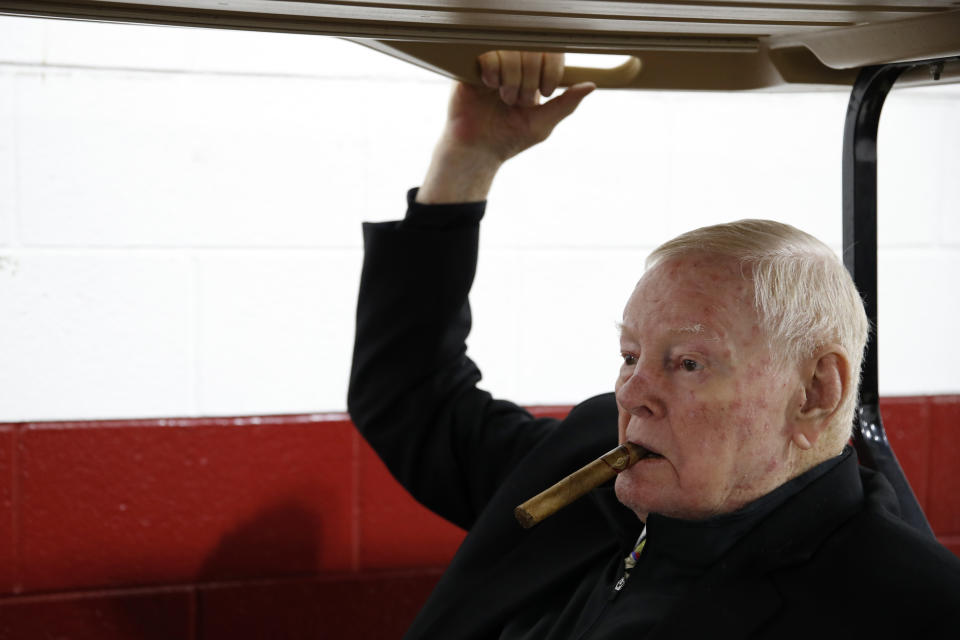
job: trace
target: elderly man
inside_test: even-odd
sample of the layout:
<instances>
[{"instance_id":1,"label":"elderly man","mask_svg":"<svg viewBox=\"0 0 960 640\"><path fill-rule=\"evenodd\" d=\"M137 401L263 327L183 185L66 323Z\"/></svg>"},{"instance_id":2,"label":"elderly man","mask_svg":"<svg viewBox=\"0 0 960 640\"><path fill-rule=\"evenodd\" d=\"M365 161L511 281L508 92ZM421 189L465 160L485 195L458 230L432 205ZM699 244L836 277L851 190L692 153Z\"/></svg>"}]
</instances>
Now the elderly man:
<instances>
[{"instance_id":1,"label":"elderly man","mask_svg":"<svg viewBox=\"0 0 960 640\"><path fill-rule=\"evenodd\" d=\"M560 56L499 52L480 58L484 87L456 86L447 123L423 186L411 193L404 221L365 225L365 252L349 407L357 426L402 483L425 505L470 532L407 637L411 638L750 638L871 637L954 637L960 627L960 563L950 552L899 520L894 492L883 478L860 467L846 444L856 401L860 361L868 329L860 298L841 264L825 245L793 227L768 221L745 221L692 231L656 249L624 310L619 348L622 360L614 392L582 402L562 421L534 418L522 409L476 388L481 375L464 350L471 319L467 300L477 257L478 226L493 178L503 161L547 137L594 87L580 84L540 106L538 94L551 95L563 70ZM646 447L652 454L534 529L524 530L513 520L513 507L616 445L618 438ZM564 358L561 346L547 362Z\"/></svg>"}]
</instances>

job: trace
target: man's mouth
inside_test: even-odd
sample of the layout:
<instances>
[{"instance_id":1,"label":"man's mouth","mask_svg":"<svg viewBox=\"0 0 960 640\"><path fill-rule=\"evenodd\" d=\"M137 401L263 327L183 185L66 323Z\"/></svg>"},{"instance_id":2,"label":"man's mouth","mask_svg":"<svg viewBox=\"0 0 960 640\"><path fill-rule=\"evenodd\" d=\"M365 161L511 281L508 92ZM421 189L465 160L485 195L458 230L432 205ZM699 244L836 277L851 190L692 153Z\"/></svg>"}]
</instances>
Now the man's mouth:
<instances>
[{"instance_id":1,"label":"man's mouth","mask_svg":"<svg viewBox=\"0 0 960 640\"><path fill-rule=\"evenodd\" d=\"M644 444L640 443L634 443L646 450L646 453L641 460L657 459L661 459L665 457L658 452L652 449L648 446Z\"/></svg>"}]
</instances>

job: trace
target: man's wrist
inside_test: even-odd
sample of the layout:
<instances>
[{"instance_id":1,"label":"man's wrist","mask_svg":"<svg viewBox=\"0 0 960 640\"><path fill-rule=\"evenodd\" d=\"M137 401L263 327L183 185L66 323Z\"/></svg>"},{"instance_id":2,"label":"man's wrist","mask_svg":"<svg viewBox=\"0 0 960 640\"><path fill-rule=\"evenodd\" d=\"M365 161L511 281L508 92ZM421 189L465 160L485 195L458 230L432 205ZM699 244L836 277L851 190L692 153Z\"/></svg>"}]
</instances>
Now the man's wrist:
<instances>
[{"instance_id":1,"label":"man's wrist","mask_svg":"<svg viewBox=\"0 0 960 640\"><path fill-rule=\"evenodd\" d=\"M417 202L423 204L449 204L467 202L477 202L486 200L494 178L503 161L494 154L486 150L468 147L463 147L453 143L441 142L435 149L427 175L416 197Z\"/></svg>"}]
</instances>

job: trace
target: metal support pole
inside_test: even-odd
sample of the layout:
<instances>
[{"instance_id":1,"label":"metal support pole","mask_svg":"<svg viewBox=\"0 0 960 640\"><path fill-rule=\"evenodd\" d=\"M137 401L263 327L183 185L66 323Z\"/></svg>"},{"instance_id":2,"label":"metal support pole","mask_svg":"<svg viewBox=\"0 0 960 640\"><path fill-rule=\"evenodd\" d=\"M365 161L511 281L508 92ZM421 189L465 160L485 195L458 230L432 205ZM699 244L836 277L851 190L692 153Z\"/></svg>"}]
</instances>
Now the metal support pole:
<instances>
[{"instance_id":1,"label":"metal support pole","mask_svg":"<svg viewBox=\"0 0 960 640\"><path fill-rule=\"evenodd\" d=\"M891 483L897 494L903 520L932 536L932 531L914 494L890 446L883 428L879 408L878 377L877 266L877 136L880 114L888 92L903 72L927 65L936 79L945 61L958 58L945 59L893 64L863 68L854 85L848 105L843 142L843 231L844 262L863 298L872 331L864 357L859 409L854 421L853 440L861 463L882 473Z\"/></svg>"}]
</instances>

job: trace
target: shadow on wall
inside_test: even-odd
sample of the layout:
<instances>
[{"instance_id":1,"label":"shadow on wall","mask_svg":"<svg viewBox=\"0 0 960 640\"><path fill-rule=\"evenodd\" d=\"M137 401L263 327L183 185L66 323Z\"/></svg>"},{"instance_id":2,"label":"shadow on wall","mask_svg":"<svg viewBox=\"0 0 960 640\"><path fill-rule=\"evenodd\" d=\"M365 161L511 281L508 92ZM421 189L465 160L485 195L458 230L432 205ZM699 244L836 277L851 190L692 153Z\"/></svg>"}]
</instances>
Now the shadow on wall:
<instances>
[{"instance_id":1,"label":"shadow on wall","mask_svg":"<svg viewBox=\"0 0 960 640\"><path fill-rule=\"evenodd\" d=\"M161 591L114 601L116 629L106 630L108 636L133 640L174 640L194 638L274 638L341 637L321 633L317 627L310 636L302 628L286 629L285 619L309 617L308 603L302 599L290 601L286 594L292 589L315 582L319 569L319 551L322 540L320 517L316 505L307 505L291 500L264 509L223 535L219 543L204 561L195 578L196 597L191 593L189 606L183 608L185 615L170 616L171 610L179 609ZM173 587L170 598L183 597L182 587Z\"/></svg>"},{"instance_id":2,"label":"shadow on wall","mask_svg":"<svg viewBox=\"0 0 960 640\"><path fill-rule=\"evenodd\" d=\"M291 500L266 508L225 534L214 551L206 558L196 577L196 603L187 622L170 615L162 593L116 601L118 623L124 626L114 637L128 640L188 640L321 640L325 639L382 640L402 637L443 573L441 568L321 574L320 561L323 538L323 523L317 506ZM183 597L183 588L175 588L171 597Z\"/></svg>"},{"instance_id":3,"label":"shadow on wall","mask_svg":"<svg viewBox=\"0 0 960 640\"><path fill-rule=\"evenodd\" d=\"M322 545L320 516L316 505L307 505L291 500L262 510L224 535L215 550L207 557L197 575L197 581L204 583L230 580L275 578L314 575L319 571L319 551Z\"/></svg>"}]
</instances>

